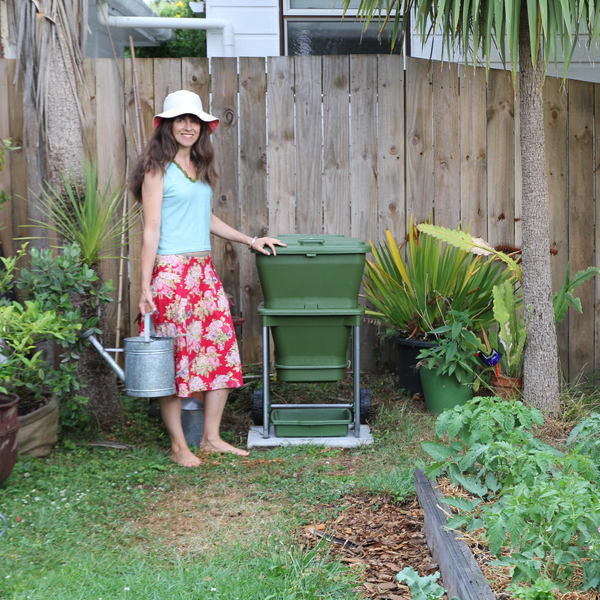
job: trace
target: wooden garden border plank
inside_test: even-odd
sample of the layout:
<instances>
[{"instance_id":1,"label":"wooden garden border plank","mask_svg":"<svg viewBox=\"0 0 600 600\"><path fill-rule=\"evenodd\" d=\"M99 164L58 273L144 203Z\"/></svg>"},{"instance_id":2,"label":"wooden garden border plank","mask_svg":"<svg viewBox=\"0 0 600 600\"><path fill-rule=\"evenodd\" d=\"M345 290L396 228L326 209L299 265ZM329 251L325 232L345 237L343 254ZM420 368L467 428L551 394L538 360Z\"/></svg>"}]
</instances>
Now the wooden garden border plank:
<instances>
[{"instance_id":1,"label":"wooden garden border plank","mask_svg":"<svg viewBox=\"0 0 600 600\"><path fill-rule=\"evenodd\" d=\"M460 213L462 226L466 228L470 223L473 235L488 239L487 220L487 124L486 103L486 81L484 69L472 69L461 66L459 71L460 75L460 150L461 154L460 179Z\"/></svg>"},{"instance_id":2,"label":"wooden garden border plank","mask_svg":"<svg viewBox=\"0 0 600 600\"><path fill-rule=\"evenodd\" d=\"M460 164L459 141L459 102L458 93L459 89L458 70L458 65L447 62L443 64L434 60L433 65L433 117L434 139L434 174L435 206L434 211L435 223L450 228L454 228L458 225L460 218Z\"/></svg>"},{"instance_id":3,"label":"wooden garden border plank","mask_svg":"<svg viewBox=\"0 0 600 600\"><path fill-rule=\"evenodd\" d=\"M242 231L251 236L263 236L269 233L267 205L266 134L266 79L264 58L239 58L240 129L240 179ZM257 308L263 297L254 256L246 247L241 256L243 299L243 313L247 321L244 326L243 347L243 362L259 362L262 356L262 335L261 320L257 313Z\"/></svg>"},{"instance_id":4,"label":"wooden garden border plank","mask_svg":"<svg viewBox=\"0 0 600 600\"><path fill-rule=\"evenodd\" d=\"M569 252L568 229L568 203L567 152L568 102L567 95L561 92L561 78L546 77L544 88L544 113L546 158L549 198L550 230L550 248L556 250L557 254L551 256L552 291L557 292L561 285L566 271ZM560 364L568 380L569 374L568 348L569 344L569 314L563 320L557 327L558 348Z\"/></svg>"},{"instance_id":5,"label":"wooden garden border plank","mask_svg":"<svg viewBox=\"0 0 600 600\"><path fill-rule=\"evenodd\" d=\"M412 214L415 223L419 223L427 219L433 211L434 194L433 181L432 96L432 67L431 62L413 58L406 58L406 128L405 132L406 138L406 213L408 222Z\"/></svg>"},{"instance_id":6,"label":"wooden garden border plank","mask_svg":"<svg viewBox=\"0 0 600 600\"><path fill-rule=\"evenodd\" d=\"M594 106L594 84L572 80L569 84L569 137L568 144L569 184L569 248L571 256L571 272L575 273L594 264L594 207L593 203L594 181L589 175L594 169L593 113L589 108ZM569 373L572 378L582 371L591 369L594 365L594 282L586 281L576 292L581 301L583 315L569 308Z\"/></svg>"},{"instance_id":7,"label":"wooden garden border plank","mask_svg":"<svg viewBox=\"0 0 600 600\"><path fill-rule=\"evenodd\" d=\"M323 56L323 116L324 148L323 152L324 230L325 234L337 234L350 235L350 167L349 148L350 144L349 101L350 88L349 79L349 56Z\"/></svg>"},{"instance_id":8,"label":"wooden garden border plank","mask_svg":"<svg viewBox=\"0 0 600 600\"><path fill-rule=\"evenodd\" d=\"M487 103L487 118L488 196L488 243L493 246L500 244L514 244L514 102L513 87L510 73L504 71L490 70L489 75Z\"/></svg>"},{"instance_id":9,"label":"wooden garden border plank","mask_svg":"<svg viewBox=\"0 0 600 600\"><path fill-rule=\"evenodd\" d=\"M444 585L448 592L448 597L456 596L462 600L495 600L495 595L488 584L470 550L454 531L448 531L444 529L448 518L440 507L440 500L443 496L435 483L427 478L423 470L416 470L414 474L415 486L419 501L424 511L424 528L426 539L434 560L438 563Z\"/></svg>"},{"instance_id":10,"label":"wooden garden border plank","mask_svg":"<svg viewBox=\"0 0 600 600\"><path fill-rule=\"evenodd\" d=\"M296 218L295 154L294 137L294 78L292 57L269 57L267 65L268 74L267 80L268 110L269 114L268 125L268 164L269 170L268 187L269 209L269 229L271 236L296 233Z\"/></svg>"},{"instance_id":11,"label":"wooden garden border plank","mask_svg":"<svg viewBox=\"0 0 600 600\"><path fill-rule=\"evenodd\" d=\"M239 229L241 220L239 196L238 118L237 97L237 62L235 58L213 58L212 63L212 102L211 113L220 119L219 125L212 137L215 153L216 164L220 177L214 190L212 208L216 216L235 229ZM240 252L245 252L246 248L214 236L212 236L212 243L215 268L227 293L232 295L234 304L240 308Z\"/></svg>"}]
</instances>

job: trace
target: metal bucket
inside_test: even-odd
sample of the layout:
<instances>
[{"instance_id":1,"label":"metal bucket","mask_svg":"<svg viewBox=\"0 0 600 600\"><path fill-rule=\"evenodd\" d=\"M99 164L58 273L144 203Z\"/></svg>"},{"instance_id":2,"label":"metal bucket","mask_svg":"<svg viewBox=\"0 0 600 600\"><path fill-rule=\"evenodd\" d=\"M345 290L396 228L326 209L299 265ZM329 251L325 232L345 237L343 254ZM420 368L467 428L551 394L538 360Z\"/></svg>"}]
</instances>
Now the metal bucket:
<instances>
[{"instance_id":1,"label":"metal bucket","mask_svg":"<svg viewBox=\"0 0 600 600\"><path fill-rule=\"evenodd\" d=\"M145 328L148 335L128 338L125 339L125 383L127 395L134 397L146 397L150 398L174 395L176 391L175 376L174 338L153 336L149 335L148 321Z\"/></svg>"}]
</instances>

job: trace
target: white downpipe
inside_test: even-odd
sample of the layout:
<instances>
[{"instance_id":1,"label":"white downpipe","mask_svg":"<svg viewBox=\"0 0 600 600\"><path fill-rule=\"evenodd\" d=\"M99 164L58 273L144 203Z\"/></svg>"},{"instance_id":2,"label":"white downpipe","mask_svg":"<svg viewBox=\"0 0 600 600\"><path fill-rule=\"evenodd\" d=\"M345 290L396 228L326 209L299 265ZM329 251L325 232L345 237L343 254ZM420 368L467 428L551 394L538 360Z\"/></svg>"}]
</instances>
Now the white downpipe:
<instances>
[{"instance_id":1,"label":"white downpipe","mask_svg":"<svg viewBox=\"0 0 600 600\"><path fill-rule=\"evenodd\" d=\"M112 16L108 14L109 7L104 1L99 0L97 4L97 17L100 24L111 27L143 29L183 29L216 30L222 32L223 40L223 53L225 57L235 57L235 42L233 26L228 20L220 19L161 17L146 17Z\"/></svg>"}]
</instances>

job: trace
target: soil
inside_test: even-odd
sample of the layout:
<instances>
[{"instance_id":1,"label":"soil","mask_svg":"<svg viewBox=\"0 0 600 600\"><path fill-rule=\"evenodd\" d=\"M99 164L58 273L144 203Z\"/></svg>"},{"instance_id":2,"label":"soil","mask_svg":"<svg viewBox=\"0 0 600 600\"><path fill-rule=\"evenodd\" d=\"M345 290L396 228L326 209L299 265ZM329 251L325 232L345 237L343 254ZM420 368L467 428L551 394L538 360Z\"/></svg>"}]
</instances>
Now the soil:
<instances>
[{"instance_id":1,"label":"soil","mask_svg":"<svg viewBox=\"0 0 600 600\"><path fill-rule=\"evenodd\" d=\"M396 504L388 497L351 496L345 498L345 509L335 520L305 527L298 535L312 548L324 539L330 542L329 553L359 572L362 582L358 590L367 598L394 600L410 600L412 596L409 587L395 578L402 569L410 566L422 576L430 575L438 571L438 566L431 556L423 530L423 511L417 500L401 505ZM441 578L437 582L443 586Z\"/></svg>"},{"instance_id":2,"label":"soil","mask_svg":"<svg viewBox=\"0 0 600 600\"><path fill-rule=\"evenodd\" d=\"M52 396L48 395L49 396L43 396L39 398L20 398L17 406L18 412L18 416L21 417L25 416L46 405L50 402Z\"/></svg>"}]
</instances>

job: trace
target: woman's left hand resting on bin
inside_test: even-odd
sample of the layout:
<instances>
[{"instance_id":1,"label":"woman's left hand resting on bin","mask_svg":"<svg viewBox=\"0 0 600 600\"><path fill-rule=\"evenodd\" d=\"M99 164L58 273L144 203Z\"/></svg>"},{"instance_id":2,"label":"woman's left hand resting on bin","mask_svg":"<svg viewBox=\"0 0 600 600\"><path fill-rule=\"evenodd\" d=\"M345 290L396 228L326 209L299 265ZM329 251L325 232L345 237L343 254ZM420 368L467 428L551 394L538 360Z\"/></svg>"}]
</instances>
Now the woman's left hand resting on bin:
<instances>
[{"instance_id":1,"label":"woman's left hand resting on bin","mask_svg":"<svg viewBox=\"0 0 600 600\"><path fill-rule=\"evenodd\" d=\"M266 255L276 255L276 250L275 245L285 247L287 245L277 239L268 237L252 238L236 230L225 223L213 214L211 214L211 223L210 230L211 234L230 241L242 243L249 247ZM270 248L271 252L265 248Z\"/></svg>"}]
</instances>

